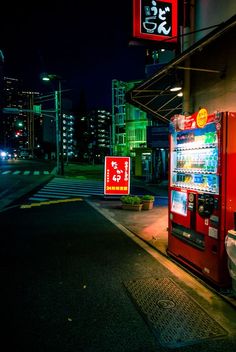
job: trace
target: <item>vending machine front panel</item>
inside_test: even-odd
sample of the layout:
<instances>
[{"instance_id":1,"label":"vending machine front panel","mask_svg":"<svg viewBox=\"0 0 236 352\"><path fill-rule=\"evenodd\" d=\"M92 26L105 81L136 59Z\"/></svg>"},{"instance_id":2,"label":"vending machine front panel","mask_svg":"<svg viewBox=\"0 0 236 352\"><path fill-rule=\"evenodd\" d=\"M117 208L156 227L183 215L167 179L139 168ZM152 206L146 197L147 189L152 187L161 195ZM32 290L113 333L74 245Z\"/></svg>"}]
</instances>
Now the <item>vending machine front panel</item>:
<instances>
[{"instance_id":1,"label":"vending machine front panel","mask_svg":"<svg viewBox=\"0 0 236 352\"><path fill-rule=\"evenodd\" d=\"M219 286L228 286L230 279L228 273L224 244L225 232L230 204L228 199L236 199L236 194L232 188L232 175L230 175L230 168L229 161L236 163L235 157L236 153L236 142L232 140L232 132L236 127L236 115L220 113L209 115L203 114L198 121L198 112L189 117L181 116L174 116L171 122L170 131L170 154L169 203L169 221L168 246L167 253ZM235 126L229 133L230 125ZM232 143L235 147L232 152Z\"/></svg>"}]
</instances>

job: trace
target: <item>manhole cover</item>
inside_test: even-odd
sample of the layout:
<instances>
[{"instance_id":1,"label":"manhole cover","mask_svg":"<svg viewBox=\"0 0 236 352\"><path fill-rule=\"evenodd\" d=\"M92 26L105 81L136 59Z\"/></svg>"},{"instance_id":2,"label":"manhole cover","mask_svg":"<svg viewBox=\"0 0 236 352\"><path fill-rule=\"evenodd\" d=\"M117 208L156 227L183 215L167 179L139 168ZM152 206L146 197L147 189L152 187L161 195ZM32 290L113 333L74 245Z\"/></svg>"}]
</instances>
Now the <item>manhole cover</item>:
<instances>
[{"instance_id":1,"label":"manhole cover","mask_svg":"<svg viewBox=\"0 0 236 352\"><path fill-rule=\"evenodd\" d=\"M133 301L141 312L148 324L151 328L161 345L172 348L198 343L208 339L217 338L227 335L227 332L212 318L172 280L168 278L155 279L154 277L147 279L143 279L126 282L124 284L130 295Z\"/></svg>"}]
</instances>

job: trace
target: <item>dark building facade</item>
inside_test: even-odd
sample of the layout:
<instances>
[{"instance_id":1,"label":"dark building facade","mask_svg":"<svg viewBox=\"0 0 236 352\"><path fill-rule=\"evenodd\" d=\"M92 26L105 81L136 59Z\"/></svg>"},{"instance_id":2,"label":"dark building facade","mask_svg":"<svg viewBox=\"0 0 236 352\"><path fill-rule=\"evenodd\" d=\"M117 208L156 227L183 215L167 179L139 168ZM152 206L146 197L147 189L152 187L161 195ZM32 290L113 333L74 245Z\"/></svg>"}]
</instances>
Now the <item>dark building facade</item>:
<instances>
[{"instance_id":1,"label":"dark building facade","mask_svg":"<svg viewBox=\"0 0 236 352\"><path fill-rule=\"evenodd\" d=\"M110 155L111 151L111 119L112 113L104 109L96 109L83 114L79 118L76 137L78 141L77 146L77 152L78 158L82 161L86 161L98 163L103 162L106 155Z\"/></svg>"}]
</instances>

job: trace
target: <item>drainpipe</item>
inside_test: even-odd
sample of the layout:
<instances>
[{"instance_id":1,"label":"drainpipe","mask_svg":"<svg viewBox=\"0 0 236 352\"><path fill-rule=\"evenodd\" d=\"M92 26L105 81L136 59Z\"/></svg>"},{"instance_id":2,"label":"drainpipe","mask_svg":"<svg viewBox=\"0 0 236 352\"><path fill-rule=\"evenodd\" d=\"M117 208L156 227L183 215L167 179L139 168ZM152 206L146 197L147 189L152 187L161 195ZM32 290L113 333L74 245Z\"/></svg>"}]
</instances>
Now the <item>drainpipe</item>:
<instances>
[{"instance_id":1,"label":"drainpipe","mask_svg":"<svg viewBox=\"0 0 236 352\"><path fill-rule=\"evenodd\" d=\"M195 27L195 0L186 0L184 3L184 22L183 35L184 33L183 40L183 50L185 50L191 46L194 42L193 34L188 34L194 31ZM191 92L190 94L191 88L191 75L190 70L184 70L184 85L183 94L184 98L183 103L183 110L184 114L189 115L190 115L192 111ZM191 67L191 60L189 56L185 61L185 66L187 67Z\"/></svg>"}]
</instances>

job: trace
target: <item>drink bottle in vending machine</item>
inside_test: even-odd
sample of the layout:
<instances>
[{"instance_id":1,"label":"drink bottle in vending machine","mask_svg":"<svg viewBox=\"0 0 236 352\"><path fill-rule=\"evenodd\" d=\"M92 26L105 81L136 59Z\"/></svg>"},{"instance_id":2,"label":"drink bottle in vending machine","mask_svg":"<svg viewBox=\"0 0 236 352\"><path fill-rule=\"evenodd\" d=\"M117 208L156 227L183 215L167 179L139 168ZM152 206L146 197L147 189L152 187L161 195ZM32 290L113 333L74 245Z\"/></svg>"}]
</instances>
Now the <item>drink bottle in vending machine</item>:
<instances>
[{"instance_id":1,"label":"drink bottle in vending machine","mask_svg":"<svg viewBox=\"0 0 236 352\"><path fill-rule=\"evenodd\" d=\"M232 168L236 163L236 140L235 136L236 126L236 112L220 112L209 115L205 109L201 110L190 116L181 116L181 129L178 122L179 116L175 114L170 123L170 155L169 176L168 243L167 253L202 277L218 286L224 287L229 286L231 282L227 263L227 254L225 248L225 238L228 231L234 227L234 213L236 209L236 190Z\"/></svg>"}]
</instances>

